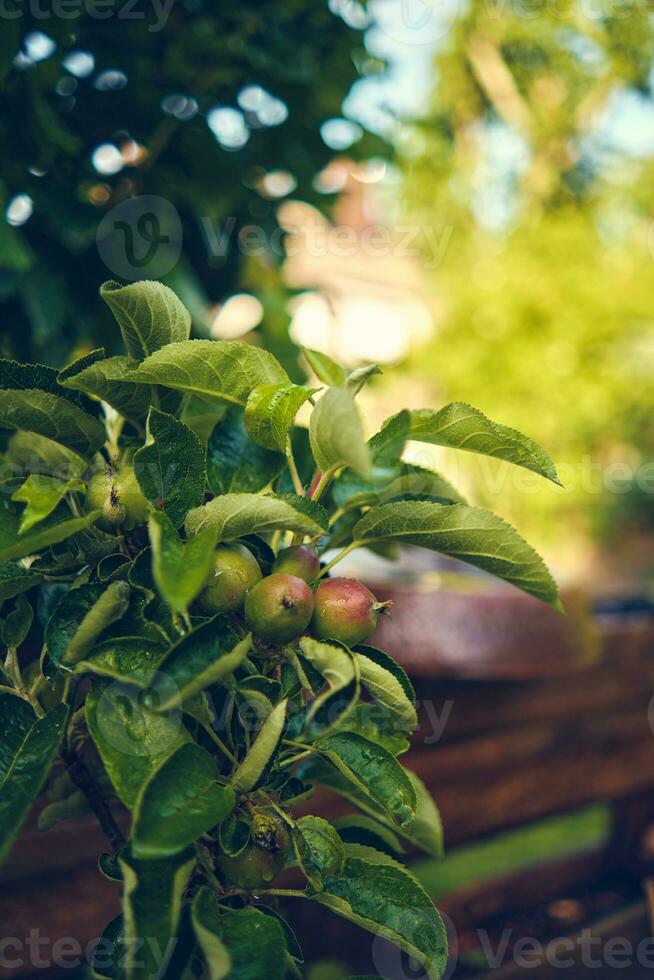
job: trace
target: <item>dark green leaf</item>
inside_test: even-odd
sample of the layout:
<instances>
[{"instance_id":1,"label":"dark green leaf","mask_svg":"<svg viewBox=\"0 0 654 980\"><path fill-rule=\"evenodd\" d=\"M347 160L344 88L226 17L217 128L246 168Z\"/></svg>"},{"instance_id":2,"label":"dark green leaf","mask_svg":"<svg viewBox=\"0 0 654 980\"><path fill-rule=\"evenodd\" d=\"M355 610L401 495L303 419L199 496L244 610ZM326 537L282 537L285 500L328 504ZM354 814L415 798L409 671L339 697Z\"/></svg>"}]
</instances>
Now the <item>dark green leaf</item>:
<instances>
[{"instance_id":1,"label":"dark green leaf","mask_svg":"<svg viewBox=\"0 0 654 980\"><path fill-rule=\"evenodd\" d=\"M43 718L37 718L31 706L21 698L0 691L0 861L4 860L33 802L43 787L62 736L67 715L67 706L60 705Z\"/></svg>"},{"instance_id":2,"label":"dark green leaf","mask_svg":"<svg viewBox=\"0 0 654 980\"><path fill-rule=\"evenodd\" d=\"M326 876L340 877L343 872L345 863L345 848L335 828L325 819L315 816L303 816L297 820L293 833L293 838L298 861L303 872L312 885L319 890L322 888L322 879Z\"/></svg>"},{"instance_id":3,"label":"dark green leaf","mask_svg":"<svg viewBox=\"0 0 654 980\"><path fill-rule=\"evenodd\" d=\"M396 833L373 818L364 814L348 814L336 820L334 825L343 841L347 843L353 843L371 847L382 851L390 856L398 857L406 853Z\"/></svg>"},{"instance_id":4,"label":"dark green leaf","mask_svg":"<svg viewBox=\"0 0 654 980\"><path fill-rule=\"evenodd\" d=\"M177 612L186 613L189 605L202 590L208 579L212 566L212 561L218 534L215 529L209 528L187 541L182 541L172 523L165 513L156 511L151 514L148 523L152 554L152 570L157 589L170 608Z\"/></svg>"},{"instance_id":5,"label":"dark green leaf","mask_svg":"<svg viewBox=\"0 0 654 980\"><path fill-rule=\"evenodd\" d=\"M89 457L101 447L105 441L105 432L101 423L76 405L57 395L36 389L0 390L0 426L8 428L32 432L57 442L83 456Z\"/></svg>"},{"instance_id":6,"label":"dark green leaf","mask_svg":"<svg viewBox=\"0 0 654 980\"><path fill-rule=\"evenodd\" d=\"M269 450L285 453L289 433L299 409L318 390L292 384L266 384L255 387L251 392L245 407L245 429L254 442Z\"/></svg>"},{"instance_id":7,"label":"dark green leaf","mask_svg":"<svg viewBox=\"0 0 654 980\"><path fill-rule=\"evenodd\" d=\"M75 664L75 673L91 673L144 688L151 682L158 667L167 651L167 646L162 643L140 636L106 639L93 647L90 657Z\"/></svg>"},{"instance_id":8,"label":"dark green leaf","mask_svg":"<svg viewBox=\"0 0 654 980\"><path fill-rule=\"evenodd\" d=\"M40 523L38 527L18 537L18 530L20 523L20 511L16 504L4 496L0 500L0 562L5 562L35 554L76 534L91 526L100 516L101 511L93 511L83 517L70 517L65 510L60 508Z\"/></svg>"},{"instance_id":9,"label":"dark green leaf","mask_svg":"<svg viewBox=\"0 0 654 980\"><path fill-rule=\"evenodd\" d=\"M133 464L135 473L142 491L155 507L166 512L175 526L179 526L190 509L199 506L203 499L206 479L204 450L197 436L186 426L170 415L151 408L148 416L146 445L135 454Z\"/></svg>"},{"instance_id":10,"label":"dark green leaf","mask_svg":"<svg viewBox=\"0 0 654 980\"><path fill-rule=\"evenodd\" d=\"M335 732L316 742L316 750L358 789L378 804L402 827L410 827L414 818L417 803L415 790L408 776L394 757L383 748L352 732Z\"/></svg>"},{"instance_id":11,"label":"dark green leaf","mask_svg":"<svg viewBox=\"0 0 654 980\"><path fill-rule=\"evenodd\" d=\"M79 478L87 468L87 463L76 453L52 440L33 432L17 431L10 437L7 449L7 458L25 472L41 472L52 475L64 480Z\"/></svg>"},{"instance_id":12,"label":"dark green leaf","mask_svg":"<svg viewBox=\"0 0 654 980\"><path fill-rule=\"evenodd\" d=\"M20 647L26 638L33 622L33 610L27 598L21 594L16 598L14 607L0 622L0 631L3 643L8 647Z\"/></svg>"},{"instance_id":13,"label":"dark green leaf","mask_svg":"<svg viewBox=\"0 0 654 980\"><path fill-rule=\"evenodd\" d=\"M33 586L42 581L42 576L19 564L12 562L8 562L0 565L0 603L4 600L12 598L28 590Z\"/></svg>"},{"instance_id":14,"label":"dark green leaf","mask_svg":"<svg viewBox=\"0 0 654 980\"><path fill-rule=\"evenodd\" d=\"M306 498L292 495L262 495L239 493L223 495L190 512L185 523L187 533L196 534L209 526L218 530L218 541L234 540L244 536L278 530L289 530L317 537L327 529L327 516L323 508Z\"/></svg>"},{"instance_id":15,"label":"dark green leaf","mask_svg":"<svg viewBox=\"0 0 654 980\"><path fill-rule=\"evenodd\" d=\"M192 915L195 931L212 980L222 980L225 976L232 980L283 980L286 966L286 945L282 926L277 919L253 907L238 909L219 909L216 898L206 887L199 891L193 903Z\"/></svg>"},{"instance_id":16,"label":"dark green leaf","mask_svg":"<svg viewBox=\"0 0 654 980\"><path fill-rule=\"evenodd\" d=\"M478 410L464 403L454 402L438 410L427 409L402 412L388 419L380 431L370 441L373 456L387 455L391 448L411 440L465 450L501 459L535 472L558 484L560 483L553 463L549 456L536 442L514 429L495 423Z\"/></svg>"},{"instance_id":17,"label":"dark green leaf","mask_svg":"<svg viewBox=\"0 0 654 980\"><path fill-rule=\"evenodd\" d=\"M198 692L232 674L247 655L251 646L251 635L242 637L235 630L228 616L219 615L199 626L177 642L170 650L160 664L157 676L145 695L146 699L159 713L177 706Z\"/></svg>"},{"instance_id":18,"label":"dark green leaf","mask_svg":"<svg viewBox=\"0 0 654 980\"><path fill-rule=\"evenodd\" d=\"M391 858L369 848L354 845L347 847L350 853L342 877L324 878L324 889L313 898L341 916L393 943L424 966L430 977L436 980L441 977L447 964L447 938L443 924L429 897L411 873Z\"/></svg>"},{"instance_id":19,"label":"dark green leaf","mask_svg":"<svg viewBox=\"0 0 654 980\"><path fill-rule=\"evenodd\" d=\"M124 356L104 358L104 351L96 351L100 356L90 360L88 355L74 363L60 373L59 381L65 388L83 392L88 395L93 395L109 404L122 415L138 423L142 422L147 415L151 399L150 389L141 385L115 379L117 375L124 374L130 367L130 359Z\"/></svg>"},{"instance_id":20,"label":"dark green leaf","mask_svg":"<svg viewBox=\"0 0 654 980\"><path fill-rule=\"evenodd\" d=\"M207 448L207 475L210 488L217 495L232 493L256 493L266 488L278 477L285 465L285 457L279 453L264 449L251 439L245 431L243 409L232 407L226 411L224 418L214 427Z\"/></svg>"},{"instance_id":21,"label":"dark green leaf","mask_svg":"<svg viewBox=\"0 0 654 980\"><path fill-rule=\"evenodd\" d=\"M408 501L381 505L370 510L353 528L353 537L363 545L380 541L395 540L431 549L469 563L495 575L548 603L558 604L558 591L555 583L541 558L512 527L491 512L461 504L446 506L427 501Z\"/></svg>"},{"instance_id":22,"label":"dark green leaf","mask_svg":"<svg viewBox=\"0 0 654 980\"><path fill-rule=\"evenodd\" d=\"M119 915L109 922L103 932L94 954L92 962L92 966L94 973L109 980L123 980L124 942L123 917Z\"/></svg>"},{"instance_id":23,"label":"dark green leaf","mask_svg":"<svg viewBox=\"0 0 654 980\"><path fill-rule=\"evenodd\" d=\"M157 281L140 281L125 286L109 280L101 286L100 295L112 311L120 328L129 357L140 361L166 345L176 342L185 341L189 338L191 322L190 315L173 291Z\"/></svg>"},{"instance_id":24,"label":"dark green leaf","mask_svg":"<svg viewBox=\"0 0 654 980\"><path fill-rule=\"evenodd\" d=\"M387 710L402 731L411 731L417 726L417 718L415 704L408 695L404 686L396 675L395 671L389 668L382 657L376 656L377 651L370 647L370 652L355 652L354 656L359 672L361 683L371 697L383 708Z\"/></svg>"},{"instance_id":25,"label":"dark green leaf","mask_svg":"<svg viewBox=\"0 0 654 980\"><path fill-rule=\"evenodd\" d=\"M202 887L194 897L191 914L194 931L199 945L206 968L209 980L223 980L229 975L232 963L230 955L222 939L221 926L221 918L216 895L206 887Z\"/></svg>"},{"instance_id":26,"label":"dark green leaf","mask_svg":"<svg viewBox=\"0 0 654 980\"><path fill-rule=\"evenodd\" d=\"M79 661L85 658L106 628L123 616L129 606L130 587L126 582L118 581L107 585L84 585L69 591L60 598L47 624L44 635L48 653L54 664L71 668Z\"/></svg>"},{"instance_id":27,"label":"dark green leaf","mask_svg":"<svg viewBox=\"0 0 654 980\"><path fill-rule=\"evenodd\" d=\"M217 780L218 772L211 755L194 742L182 746L156 770L141 791L135 808L132 835L133 852L136 857L150 859L171 856L186 847L225 818L235 806L235 795L231 786L220 785Z\"/></svg>"},{"instance_id":28,"label":"dark green leaf","mask_svg":"<svg viewBox=\"0 0 654 980\"><path fill-rule=\"evenodd\" d=\"M183 896L195 865L195 852L190 849L172 857L156 860L139 860L132 856L125 855L119 859L124 881L123 909L126 958L126 980L153 980L164 975L166 966L171 960L179 935Z\"/></svg>"},{"instance_id":29,"label":"dark green leaf","mask_svg":"<svg viewBox=\"0 0 654 980\"><path fill-rule=\"evenodd\" d=\"M97 679L92 683L86 702L86 717L89 730L112 784L121 800L129 807L133 806L141 788L160 764L182 745L190 741L190 737L183 725L181 713L157 714L144 707L138 689L103 679Z\"/></svg>"}]
</instances>

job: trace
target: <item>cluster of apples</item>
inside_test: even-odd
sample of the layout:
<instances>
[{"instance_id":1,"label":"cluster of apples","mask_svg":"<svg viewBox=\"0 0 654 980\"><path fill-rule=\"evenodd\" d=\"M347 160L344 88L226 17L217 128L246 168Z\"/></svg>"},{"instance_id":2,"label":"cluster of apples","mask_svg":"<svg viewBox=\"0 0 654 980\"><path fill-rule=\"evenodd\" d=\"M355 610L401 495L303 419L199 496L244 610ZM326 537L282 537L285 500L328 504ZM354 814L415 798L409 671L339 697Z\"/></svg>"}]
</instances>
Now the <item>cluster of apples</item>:
<instances>
[{"instance_id":1,"label":"cluster of apples","mask_svg":"<svg viewBox=\"0 0 654 980\"><path fill-rule=\"evenodd\" d=\"M320 577L320 563L316 550L306 544L281 549L272 566L271 573L265 578L257 561L251 551L239 542L219 545L214 554L214 565L209 582L199 597L199 603L204 611L210 613L243 611L247 626L259 640L276 645L288 643L308 631L319 640L336 640L348 646L354 646L367 640L376 629L378 615L388 604L378 602L372 592L360 582L346 578L328 578L312 588Z\"/></svg>"}]
</instances>

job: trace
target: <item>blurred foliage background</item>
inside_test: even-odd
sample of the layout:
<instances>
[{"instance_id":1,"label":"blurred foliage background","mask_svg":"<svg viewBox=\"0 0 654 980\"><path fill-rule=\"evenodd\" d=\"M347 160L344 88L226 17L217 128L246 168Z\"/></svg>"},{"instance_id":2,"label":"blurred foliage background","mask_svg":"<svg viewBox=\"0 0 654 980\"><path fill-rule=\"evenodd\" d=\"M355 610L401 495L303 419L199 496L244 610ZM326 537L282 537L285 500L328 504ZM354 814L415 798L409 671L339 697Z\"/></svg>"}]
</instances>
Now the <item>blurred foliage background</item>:
<instances>
[{"instance_id":1,"label":"blurred foliage background","mask_svg":"<svg viewBox=\"0 0 654 980\"><path fill-rule=\"evenodd\" d=\"M651 532L654 527L652 391L654 343L654 265L652 217L652 153L654 149L654 104L651 99L654 31L645 5L496 2L472 2L452 23L436 52L431 105L404 140L405 196L416 221L437 221L453 228L449 246L433 283L446 308L429 350L413 360L411 370L435 377L450 397L473 400L493 417L526 430L547 446L561 467L566 490L549 493L483 478L487 494L505 494L507 511L522 528L538 521L542 547L555 552L571 571L584 574L590 567L601 581L604 569L594 564L597 548L604 553L604 565L620 579L652 576Z\"/></svg>"},{"instance_id":2,"label":"blurred foliage background","mask_svg":"<svg viewBox=\"0 0 654 980\"><path fill-rule=\"evenodd\" d=\"M168 4L103 2L99 10L92 1L68 4L65 17L17 4L15 20L3 19L0 64L4 77L0 98L1 190L10 221L0 224L0 314L4 322L3 353L61 363L85 340L112 348L116 341L110 318L97 297L98 284L121 269L109 270L96 245L103 217L124 200L156 194L174 207L163 212L157 234L178 237L183 244L180 259L170 271L154 262L143 268L143 278L162 278L180 294L193 313L197 333L209 331L211 304L228 295L248 274L238 235L252 223L274 242L277 201L291 192L328 207L330 197L315 189L313 180L335 154L322 135L325 123L338 127L343 101L355 79L384 67L364 50L362 30L321 3L293 0L277 3L255 0L227 5L205 0L174 0ZM286 337L288 320L275 308L280 250L267 248L254 285L268 306L267 328ZM363 156L389 149L380 137L363 133L355 151ZM181 227L166 227L170 214L179 216Z\"/></svg>"},{"instance_id":3,"label":"blurred foliage background","mask_svg":"<svg viewBox=\"0 0 654 980\"><path fill-rule=\"evenodd\" d=\"M641 590L653 581L653 495L652 357L654 353L653 90L654 33L647 4L566 0L475 0L410 4L396 0L247 1L227 7L204 0L176 0L163 8L151 2L104 4L100 18L90 1L67 7L67 17L36 15L26 3L2 23L0 49L0 184L5 220L0 223L0 302L2 355L61 364L81 350L116 344L111 324L96 295L104 278L163 277L192 309L196 335L239 336L270 344L294 376L302 374L293 340L323 349L352 363L376 358L393 367L372 388L367 407L375 424L402 404L421 405L461 398L543 442L562 469L565 490L525 483L508 470L435 452L428 461L525 530L562 573L602 589ZM150 194L165 202L153 225L139 226L144 246L168 238L162 258L132 272L114 260L128 234L106 223ZM386 246L374 249L365 235L382 228ZM352 252L329 234L352 231ZM264 244L257 249L243 247L254 228Z\"/></svg>"}]
</instances>

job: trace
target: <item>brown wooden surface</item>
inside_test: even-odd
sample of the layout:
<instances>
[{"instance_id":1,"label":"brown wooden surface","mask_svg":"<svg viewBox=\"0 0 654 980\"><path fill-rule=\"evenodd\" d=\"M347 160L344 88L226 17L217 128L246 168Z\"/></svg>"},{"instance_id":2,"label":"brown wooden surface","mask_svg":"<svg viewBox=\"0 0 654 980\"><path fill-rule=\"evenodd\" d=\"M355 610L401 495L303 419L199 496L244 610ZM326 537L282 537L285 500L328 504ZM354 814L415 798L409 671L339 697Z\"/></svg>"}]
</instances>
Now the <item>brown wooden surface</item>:
<instances>
[{"instance_id":1,"label":"brown wooden surface","mask_svg":"<svg viewBox=\"0 0 654 980\"><path fill-rule=\"evenodd\" d=\"M573 656L574 670L559 657L559 673L525 671L526 680L491 675L481 678L448 676L438 661L429 675L429 659L439 651L423 643L420 670L413 669L415 648L394 649L395 656L415 674L421 721L413 749L403 760L424 779L441 807L448 846L472 840L591 802L605 800L615 804L619 827L611 844L614 862L637 872L642 835L654 818L654 736L650 727L649 703L654 691L654 623L634 621L620 626L603 624L601 646L594 661ZM27 936L35 928L45 937L74 936L84 944L96 937L118 908L119 889L97 872L96 858L104 843L91 821L39 834L32 823L13 851L0 880L0 917L4 936ZM511 907L550 898L579 880L589 880L606 865L607 854L584 856L537 871L537 886L533 875L517 876L446 899L445 905L461 926ZM353 953L352 965L356 965L358 950L370 955L370 937L319 910L319 921L298 901L292 909L299 916L300 930L325 929L324 955ZM322 792L312 803L311 809L331 816L344 810L343 802ZM451 705L440 737L433 742L431 718ZM10 974L17 977L45 975L25 969ZM534 666L533 649L525 657Z\"/></svg>"},{"instance_id":2,"label":"brown wooden surface","mask_svg":"<svg viewBox=\"0 0 654 980\"><path fill-rule=\"evenodd\" d=\"M395 585L391 588L373 583L371 587L380 601L393 600L390 614L381 618L373 642L401 661L413 677L436 677L507 678L524 679L575 674L593 654L596 634L585 601L579 594L571 592L563 596L567 616L562 616L550 607L515 589L492 588L477 592L449 592L430 584Z\"/></svg>"}]
</instances>

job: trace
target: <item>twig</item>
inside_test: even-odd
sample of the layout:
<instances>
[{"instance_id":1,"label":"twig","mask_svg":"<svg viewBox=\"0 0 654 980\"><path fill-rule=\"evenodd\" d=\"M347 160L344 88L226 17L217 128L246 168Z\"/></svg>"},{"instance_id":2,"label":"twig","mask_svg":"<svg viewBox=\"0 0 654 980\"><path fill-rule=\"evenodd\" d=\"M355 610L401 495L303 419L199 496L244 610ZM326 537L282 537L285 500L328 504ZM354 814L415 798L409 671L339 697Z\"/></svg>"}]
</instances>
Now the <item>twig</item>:
<instances>
[{"instance_id":1,"label":"twig","mask_svg":"<svg viewBox=\"0 0 654 980\"><path fill-rule=\"evenodd\" d=\"M125 839L91 774L83 761L74 749L68 748L65 752L63 758L64 763L74 783L84 794L104 833L115 852L125 845Z\"/></svg>"}]
</instances>

